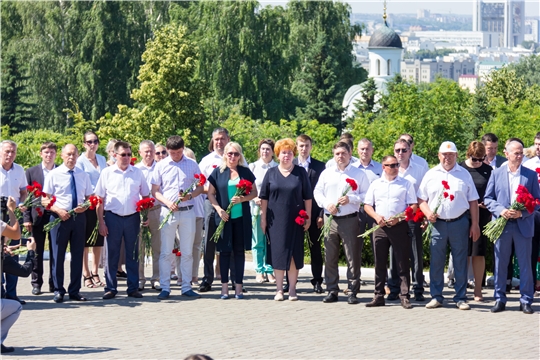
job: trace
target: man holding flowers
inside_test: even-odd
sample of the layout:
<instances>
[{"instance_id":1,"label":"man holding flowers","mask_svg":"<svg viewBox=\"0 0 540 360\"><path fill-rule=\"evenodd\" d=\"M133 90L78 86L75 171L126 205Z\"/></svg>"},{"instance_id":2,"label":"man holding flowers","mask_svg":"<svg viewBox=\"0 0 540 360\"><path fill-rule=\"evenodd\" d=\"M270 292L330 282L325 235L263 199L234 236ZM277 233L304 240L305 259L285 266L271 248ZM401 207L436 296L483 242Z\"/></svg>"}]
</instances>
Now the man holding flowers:
<instances>
[{"instance_id":1,"label":"man holding flowers","mask_svg":"<svg viewBox=\"0 0 540 360\"><path fill-rule=\"evenodd\" d=\"M340 245L342 241L347 261L348 295L348 304L358 304L356 296L360 289L360 277L361 255L363 240L359 238L360 228L358 217L358 211L369 186L369 182L364 172L351 165L351 148L347 143L340 141L333 146L334 159L337 166L325 169L321 174L314 191L314 198L318 205L324 209L326 223L323 228L323 232L325 248L325 278L328 294L323 300L326 304L338 301L338 291L339 272L338 265Z\"/></svg>"},{"instance_id":2,"label":"man holding flowers","mask_svg":"<svg viewBox=\"0 0 540 360\"><path fill-rule=\"evenodd\" d=\"M200 297L191 288L190 282L192 277L192 251L196 228L196 218L193 209L194 203L193 198L197 196L203 192L203 186L198 185L200 181L194 177L200 173L199 167L195 161L184 156L184 140L178 134L167 138L166 146L169 156L157 163L152 180L152 194L162 205L160 217L162 221L161 234L161 249L159 266L160 272L160 283L162 290L158 297L161 301L170 297L170 267L175 255L173 251L176 233L178 232L180 250L182 258L181 264L182 280L182 295L192 297Z\"/></svg>"},{"instance_id":3,"label":"man holding flowers","mask_svg":"<svg viewBox=\"0 0 540 360\"><path fill-rule=\"evenodd\" d=\"M138 255L138 239L140 227L140 215L136 208L140 197L147 198L150 191L142 171L130 164L132 153L130 144L119 140L114 146L114 156L116 160L115 164L102 170L100 177L96 185L95 192L102 200L103 205L98 205L98 215L99 231L102 236L106 237L108 254L107 258L105 294L102 299L111 299L115 297L118 291L117 286L117 277L116 272L120 255L122 240L124 238L125 250L125 263L127 275L127 293L129 297L142 298L138 290L138 272L139 268Z\"/></svg>"},{"instance_id":4,"label":"man holding flowers","mask_svg":"<svg viewBox=\"0 0 540 360\"><path fill-rule=\"evenodd\" d=\"M50 230L52 261L52 274L55 295L53 300L57 303L62 303L66 291L63 285L64 277L64 263L66 251L69 241L71 256L70 281L68 289L70 299L78 301L87 301L79 293L81 287L82 265L85 241L86 217L84 213L87 208L81 204L93 193L91 182L87 173L75 166L78 155L78 148L72 144L67 144L62 149L61 154L63 164L49 172L45 180L43 190L48 196L42 200L44 206L49 205L51 198L57 199L49 209L53 212L49 221L62 220Z\"/></svg>"},{"instance_id":5,"label":"man holding flowers","mask_svg":"<svg viewBox=\"0 0 540 360\"><path fill-rule=\"evenodd\" d=\"M470 237L476 242L481 234L478 223L478 194L472 178L469 172L457 164L457 148L453 142L445 141L440 146L438 154L440 164L429 170L423 178L418 191L418 201L420 208L430 223L427 229L429 236L431 257L430 268L430 291L432 299L426 306L429 310L443 305L444 270L446 259L447 245L450 244L455 270L455 295L453 299L460 310L469 310L470 306L466 302L467 268L468 238Z\"/></svg>"},{"instance_id":6,"label":"man holding flowers","mask_svg":"<svg viewBox=\"0 0 540 360\"><path fill-rule=\"evenodd\" d=\"M511 141L506 145L505 152L508 163L494 170L488 182L484 202L489 211L497 218L506 218L504 229L495 241L495 284L494 295L496 302L490 312L504 312L507 298L505 293L508 263L510 259L513 243L520 268L520 310L527 314L533 314L532 305L534 293L534 281L532 277L531 264L532 237L534 233L534 219L533 212L537 207L536 199L540 198L540 189L536 172L521 165L523 154L523 146L518 141ZM514 204L521 201L519 193L525 193L533 202L527 206L522 206L523 210L516 210Z\"/></svg>"}]
</instances>

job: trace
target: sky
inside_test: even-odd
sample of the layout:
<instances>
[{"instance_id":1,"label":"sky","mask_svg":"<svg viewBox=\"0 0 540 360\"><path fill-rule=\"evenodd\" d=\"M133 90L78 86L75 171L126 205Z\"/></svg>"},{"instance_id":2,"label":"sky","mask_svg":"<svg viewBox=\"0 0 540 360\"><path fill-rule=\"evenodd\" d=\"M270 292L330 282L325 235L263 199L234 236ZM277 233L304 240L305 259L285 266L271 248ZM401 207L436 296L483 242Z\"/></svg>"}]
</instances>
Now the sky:
<instances>
[{"instance_id":1,"label":"sky","mask_svg":"<svg viewBox=\"0 0 540 360\"><path fill-rule=\"evenodd\" d=\"M445 0L418 0L414 1L408 0L387 0L388 13L415 13L419 9L427 9L434 13L449 14L447 13L458 14L465 14L472 15L473 8L473 4L472 0L455 0L451 1ZM353 13L382 13L383 7L383 0L343 0L351 5ZM525 16L539 16L539 4L540 0L523 0L525 3ZM286 6L287 0L258 0L264 7L268 4Z\"/></svg>"}]
</instances>

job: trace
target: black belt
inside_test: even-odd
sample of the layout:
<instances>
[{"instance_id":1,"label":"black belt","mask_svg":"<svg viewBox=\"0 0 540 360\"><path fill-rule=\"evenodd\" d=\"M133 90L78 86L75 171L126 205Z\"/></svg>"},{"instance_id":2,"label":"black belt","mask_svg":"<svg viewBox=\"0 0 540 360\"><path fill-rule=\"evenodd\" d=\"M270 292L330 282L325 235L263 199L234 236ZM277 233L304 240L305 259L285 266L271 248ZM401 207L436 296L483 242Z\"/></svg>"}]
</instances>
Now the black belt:
<instances>
[{"instance_id":1,"label":"black belt","mask_svg":"<svg viewBox=\"0 0 540 360\"><path fill-rule=\"evenodd\" d=\"M436 220L440 220L448 223L450 222L454 222L459 220L464 217L467 213L467 211L466 211L463 213L458 217L451 219L443 219L439 218Z\"/></svg>"},{"instance_id":2,"label":"black belt","mask_svg":"<svg viewBox=\"0 0 540 360\"><path fill-rule=\"evenodd\" d=\"M127 215L119 215L111 211L106 210L105 212L107 213L111 213L115 215L116 216L124 218L126 218L134 215L138 213L137 212Z\"/></svg>"},{"instance_id":3,"label":"black belt","mask_svg":"<svg viewBox=\"0 0 540 360\"><path fill-rule=\"evenodd\" d=\"M193 205L188 205L190 206L183 207L179 207L177 211L187 211L192 209L193 207Z\"/></svg>"},{"instance_id":4,"label":"black belt","mask_svg":"<svg viewBox=\"0 0 540 360\"><path fill-rule=\"evenodd\" d=\"M356 217L358 216L358 212L354 212L354 213L342 216L333 216L333 219L344 219Z\"/></svg>"}]
</instances>

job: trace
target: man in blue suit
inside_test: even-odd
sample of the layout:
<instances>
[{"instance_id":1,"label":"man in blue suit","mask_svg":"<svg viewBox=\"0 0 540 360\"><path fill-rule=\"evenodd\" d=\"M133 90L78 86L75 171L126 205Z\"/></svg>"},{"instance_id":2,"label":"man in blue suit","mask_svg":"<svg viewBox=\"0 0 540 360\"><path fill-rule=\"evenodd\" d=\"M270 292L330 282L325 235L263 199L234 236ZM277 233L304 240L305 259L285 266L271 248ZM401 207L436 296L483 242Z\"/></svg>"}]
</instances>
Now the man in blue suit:
<instances>
[{"instance_id":1,"label":"man in blue suit","mask_svg":"<svg viewBox=\"0 0 540 360\"><path fill-rule=\"evenodd\" d=\"M532 196L536 199L540 198L540 190L536 173L531 170L521 166L523 154L523 145L516 141L512 141L505 147L505 154L508 159L508 163L493 171L487 186L484 203L490 212L497 218L501 216L509 220L508 221L501 236L495 243L495 286L494 295L496 302L490 312L500 312L504 310L507 299L505 291L508 264L512 251L513 242L520 269L520 310L527 314L535 313L531 306L534 294L534 280L532 276L531 265L532 237L534 233L534 218L528 211L510 210L511 204L515 201L517 196L516 191L519 185L525 186Z\"/></svg>"}]
</instances>

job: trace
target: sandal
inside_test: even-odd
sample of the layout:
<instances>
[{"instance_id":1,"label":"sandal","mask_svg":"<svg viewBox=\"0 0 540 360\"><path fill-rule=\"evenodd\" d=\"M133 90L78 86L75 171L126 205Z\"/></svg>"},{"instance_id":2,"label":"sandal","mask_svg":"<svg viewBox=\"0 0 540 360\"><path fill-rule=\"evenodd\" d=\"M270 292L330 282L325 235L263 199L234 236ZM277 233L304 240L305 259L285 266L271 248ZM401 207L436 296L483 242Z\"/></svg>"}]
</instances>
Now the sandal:
<instances>
[{"instance_id":1,"label":"sandal","mask_svg":"<svg viewBox=\"0 0 540 360\"><path fill-rule=\"evenodd\" d=\"M92 279L95 286L96 287L104 287L105 285L105 284L101 282L101 281L98 273L94 274L90 273L92 274ZM97 278L97 282L96 280Z\"/></svg>"},{"instance_id":2,"label":"sandal","mask_svg":"<svg viewBox=\"0 0 540 360\"><path fill-rule=\"evenodd\" d=\"M87 288L94 288L96 287L92 279L92 275L91 277L84 277L83 275L84 281L84 283Z\"/></svg>"}]
</instances>

